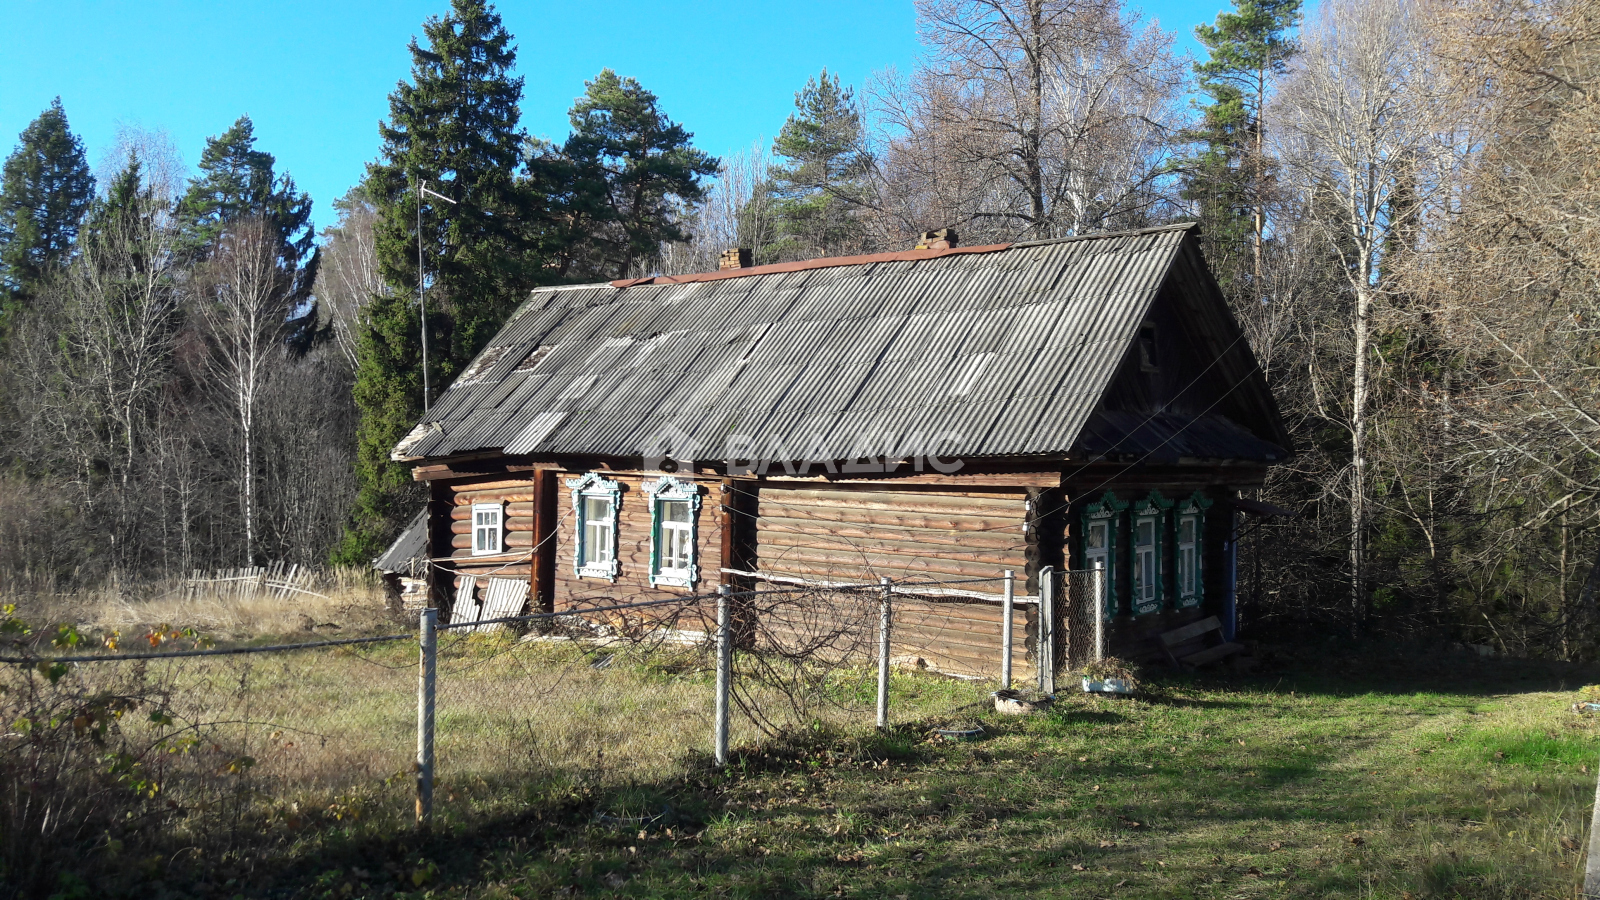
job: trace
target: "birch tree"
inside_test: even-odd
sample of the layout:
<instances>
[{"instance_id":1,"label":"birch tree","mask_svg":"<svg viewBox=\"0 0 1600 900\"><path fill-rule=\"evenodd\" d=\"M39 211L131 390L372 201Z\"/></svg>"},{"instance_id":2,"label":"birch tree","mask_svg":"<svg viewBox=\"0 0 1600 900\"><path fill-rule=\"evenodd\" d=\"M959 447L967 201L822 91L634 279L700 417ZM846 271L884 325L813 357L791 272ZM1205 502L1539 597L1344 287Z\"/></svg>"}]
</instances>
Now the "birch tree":
<instances>
[{"instance_id":1,"label":"birch tree","mask_svg":"<svg viewBox=\"0 0 1600 900\"><path fill-rule=\"evenodd\" d=\"M1166 201L1171 138L1185 118L1186 62L1174 53L1171 34L1127 16L1114 0L919 0L919 33L929 51L909 78L882 82L876 93L878 114L890 133L890 150L908 158L888 162L890 172L917 173L945 163L971 173L965 213L981 235L1047 238L1142 223Z\"/></svg>"},{"instance_id":2,"label":"birch tree","mask_svg":"<svg viewBox=\"0 0 1600 900\"><path fill-rule=\"evenodd\" d=\"M272 223L258 216L237 221L216 240L212 254L195 279L200 291L196 304L206 323L206 335L211 348L208 363L212 389L220 396L232 419L235 441L237 484L244 565L255 565L257 553L257 412L270 367L283 356L282 340L286 327L285 298L294 286L294 276L280 264L280 239Z\"/></svg>"},{"instance_id":3,"label":"birch tree","mask_svg":"<svg viewBox=\"0 0 1600 900\"><path fill-rule=\"evenodd\" d=\"M1328 0L1302 34L1302 52L1280 102L1285 164L1297 187L1321 213L1307 223L1323 231L1326 244L1337 256L1352 291L1350 392L1343 416L1350 438L1349 490L1349 611L1355 628L1365 615L1369 405L1372 391L1374 314L1384 289L1379 276L1385 251L1399 233L1414 227L1443 182L1432 170L1449 157L1454 123L1442 92L1432 92L1421 28L1407 0ZM1418 191L1415 202L1396 204L1397 191Z\"/></svg>"}]
</instances>

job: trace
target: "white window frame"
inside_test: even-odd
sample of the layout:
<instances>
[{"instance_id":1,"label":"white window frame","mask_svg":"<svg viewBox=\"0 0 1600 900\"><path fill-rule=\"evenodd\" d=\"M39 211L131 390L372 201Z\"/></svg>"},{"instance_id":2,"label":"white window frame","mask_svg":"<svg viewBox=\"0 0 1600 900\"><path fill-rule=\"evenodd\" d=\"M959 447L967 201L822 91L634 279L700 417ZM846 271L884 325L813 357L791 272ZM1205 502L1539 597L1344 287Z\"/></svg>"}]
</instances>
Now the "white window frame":
<instances>
[{"instance_id":1,"label":"white window frame","mask_svg":"<svg viewBox=\"0 0 1600 900\"><path fill-rule=\"evenodd\" d=\"M1191 513L1184 513L1177 516L1175 550L1175 556L1178 606L1187 605L1195 599L1198 593L1196 585L1199 517ZM1184 539L1186 527L1190 529L1188 541Z\"/></svg>"},{"instance_id":2,"label":"white window frame","mask_svg":"<svg viewBox=\"0 0 1600 900\"><path fill-rule=\"evenodd\" d=\"M488 503L474 503L471 508L471 555L476 556L496 555L504 552L505 511L503 502L490 502ZM485 536L489 538L487 542L479 539Z\"/></svg>"},{"instance_id":3,"label":"white window frame","mask_svg":"<svg viewBox=\"0 0 1600 900\"><path fill-rule=\"evenodd\" d=\"M650 581L653 586L665 585L669 586L692 587L699 579L698 552L698 515L702 502L699 488L694 484L672 476L664 476L660 479L644 482L643 488L649 499L652 525L651 534L651 564ZM665 546L663 531L668 528L677 529L677 525L666 523L662 516L665 502L683 502L689 505L689 521L686 529L690 558L687 568L667 568L662 565L662 552Z\"/></svg>"},{"instance_id":4,"label":"white window frame","mask_svg":"<svg viewBox=\"0 0 1600 900\"><path fill-rule=\"evenodd\" d=\"M1177 577L1176 592L1176 606L1183 608L1201 605L1204 595L1203 569L1204 533L1205 512L1212 502L1197 492L1177 508L1175 535ZM1193 522L1193 540L1189 542L1182 541L1182 529L1186 522ZM1187 567L1185 561L1186 550L1189 554Z\"/></svg>"},{"instance_id":5,"label":"white window frame","mask_svg":"<svg viewBox=\"0 0 1600 900\"><path fill-rule=\"evenodd\" d=\"M1084 530L1083 549L1083 564L1086 569L1095 570L1097 560L1102 563L1102 614L1108 622L1118 613L1118 594L1122 580L1122 573L1117 566L1123 525L1122 513L1128 506L1117 499L1114 493L1108 491L1099 501L1092 503L1085 508L1082 520ZM1106 546L1098 550L1091 550L1088 538L1089 529L1102 524L1106 531Z\"/></svg>"},{"instance_id":6,"label":"white window frame","mask_svg":"<svg viewBox=\"0 0 1600 900\"><path fill-rule=\"evenodd\" d=\"M576 538L574 542L574 573L578 578L593 577L615 582L619 571L619 563L617 558L618 528L621 488L618 482L603 477L598 473L591 472L577 479L566 480L566 486L571 490L576 522ZM608 533L598 561L586 564L589 525L584 508L584 499L606 499L610 506L610 516L599 523L608 526Z\"/></svg>"},{"instance_id":7,"label":"white window frame","mask_svg":"<svg viewBox=\"0 0 1600 900\"><path fill-rule=\"evenodd\" d=\"M1165 552L1171 502L1162 497L1158 491L1152 491L1147 498L1134 504L1131 517L1130 540L1132 606L1135 616L1159 611L1165 603ZM1140 530L1147 522L1151 528L1152 543L1146 547L1140 544Z\"/></svg>"},{"instance_id":8,"label":"white window frame","mask_svg":"<svg viewBox=\"0 0 1600 900\"><path fill-rule=\"evenodd\" d=\"M1153 513L1134 516L1131 539L1133 572L1131 583L1134 591L1133 604L1136 613L1153 611L1159 607L1160 568L1159 563L1160 537L1159 533L1161 524L1159 516ZM1148 527L1151 540L1148 544L1141 542L1141 533Z\"/></svg>"}]
</instances>

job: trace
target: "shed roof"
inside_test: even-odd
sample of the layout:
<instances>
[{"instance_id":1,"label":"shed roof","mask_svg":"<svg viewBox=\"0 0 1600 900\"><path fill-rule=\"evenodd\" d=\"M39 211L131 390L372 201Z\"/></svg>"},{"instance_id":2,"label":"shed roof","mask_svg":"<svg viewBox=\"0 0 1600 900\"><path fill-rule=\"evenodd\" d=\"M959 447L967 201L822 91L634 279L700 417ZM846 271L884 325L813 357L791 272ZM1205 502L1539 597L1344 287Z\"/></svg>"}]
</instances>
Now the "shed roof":
<instances>
[{"instance_id":1,"label":"shed roof","mask_svg":"<svg viewBox=\"0 0 1600 900\"><path fill-rule=\"evenodd\" d=\"M677 460L770 459L840 460L897 451L966 458L1070 455L1168 275L1183 259L1212 296L1202 300L1215 349L1228 359L1221 372L1271 419L1269 424L1227 423L1231 448L1216 456L1281 458L1287 441L1258 368L1201 259L1189 225L1039 242L846 258L699 276L538 289L393 452L395 460L412 461L486 450L522 455L671 456ZM1095 443L1117 445L1102 421ZM1240 449L1239 433L1255 439L1254 456Z\"/></svg>"},{"instance_id":2,"label":"shed roof","mask_svg":"<svg viewBox=\"0 0 1600 900\"><path fill-rule=\"evenodd\" d=\"M386 573L400 573L417 578L423 574L428 561L427 544L427 511L425 507L416 514L388 548L373 561L374 568Z\"/></svg>"}]
</instances>

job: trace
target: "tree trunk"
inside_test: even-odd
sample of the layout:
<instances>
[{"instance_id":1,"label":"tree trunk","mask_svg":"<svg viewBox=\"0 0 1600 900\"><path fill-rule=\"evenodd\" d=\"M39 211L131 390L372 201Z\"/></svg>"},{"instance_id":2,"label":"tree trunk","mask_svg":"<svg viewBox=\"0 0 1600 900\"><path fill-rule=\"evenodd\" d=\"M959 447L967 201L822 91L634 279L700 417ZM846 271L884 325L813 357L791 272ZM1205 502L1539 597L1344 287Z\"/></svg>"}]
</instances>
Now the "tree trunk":
<instances>
[{"instance_id":1,"label":"tree trunk","mask_svg":"<svg viewBox=\"0 0 1600 900\"><path fill-rule=\"evenodd\" d=\"M1368 393L1368 336L1373 289L1365 279L1356 289L1354 372L1352 392L1351 425L1352 440L1350 518L1350 578L1351 628L1352 638L1359 635L1364 617L1364 567L1365 559L1364 534L1366 462L1365 453L1366 421L1365 407Z\"/></svg>"},{"instance_id":2,"label":"tree trunk","mask_svg":"<svg viewBox=\"0 0 1600 900\"><path fill-rule=\"evenodd\" d=\"M1056 235L1039 233L1046 228L1049 215L1044 198L1044 178L1042 169L1043 69L1044 38L1042 16L1042 1L1030 2L1031 23L1030 42L1030 119L1026 142L1026 162L1032 222L1032 238L1038 239Z\"/></svg>"}]
</instances>

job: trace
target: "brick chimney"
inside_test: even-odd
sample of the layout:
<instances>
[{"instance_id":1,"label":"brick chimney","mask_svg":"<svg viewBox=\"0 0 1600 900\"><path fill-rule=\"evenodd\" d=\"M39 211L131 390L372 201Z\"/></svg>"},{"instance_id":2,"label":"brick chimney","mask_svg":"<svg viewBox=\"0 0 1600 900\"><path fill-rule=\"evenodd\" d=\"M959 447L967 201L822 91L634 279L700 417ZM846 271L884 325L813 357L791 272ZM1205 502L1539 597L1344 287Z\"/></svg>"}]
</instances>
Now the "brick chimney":
<instances>
[{"instance_id":1,"label":"brick chimney","mask_svg":"<svg viewBox=\"0 0 1600 900\"><path fill-rule=\"evenodd\" d=\"M748 268L752 267L752 250L748 248L732 248L724 250L720 257L719 270L728 270Z\"/></svg>"},{"instance_id":2,"label":"brick chimney","mask_svg":"<svg viewBox=\"0 0 1600 900\"><path fill-rule=\"evenodd\" d=\"M958 236L954 229L944 228L933 231L923 232L915 248L917 250L936 250L951 249L958 246Z\"/></svg>"}]
</instances>

